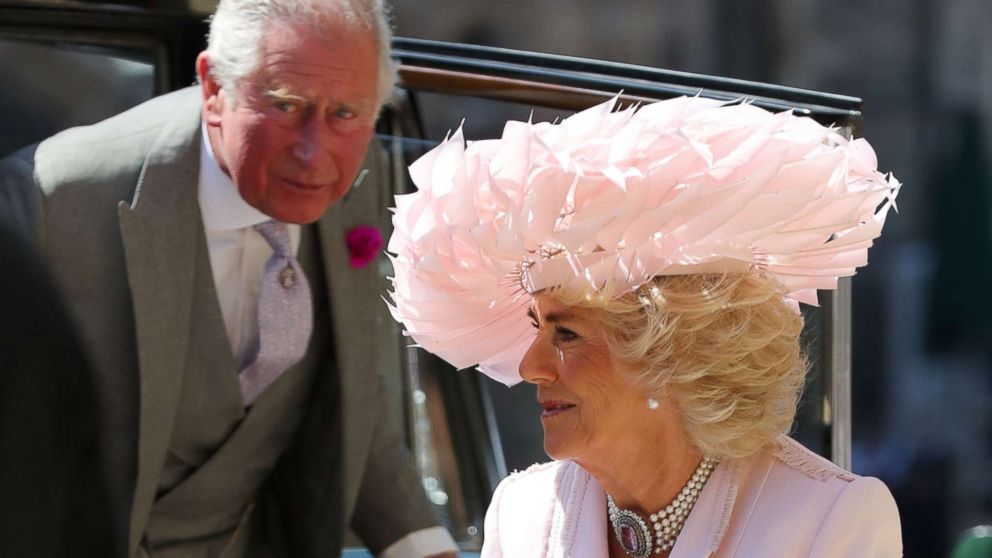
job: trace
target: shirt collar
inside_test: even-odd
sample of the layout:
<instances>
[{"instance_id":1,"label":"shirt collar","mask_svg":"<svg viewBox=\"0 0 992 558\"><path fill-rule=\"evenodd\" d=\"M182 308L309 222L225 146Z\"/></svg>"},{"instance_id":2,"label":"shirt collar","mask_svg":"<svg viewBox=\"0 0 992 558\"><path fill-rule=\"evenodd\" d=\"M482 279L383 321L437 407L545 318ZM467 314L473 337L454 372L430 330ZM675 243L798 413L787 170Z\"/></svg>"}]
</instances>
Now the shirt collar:
<instances>
[{"instance_id":1,"label":"shirt collar","mask_svg":"<svg viewBox=\"0 0 992 558\"><path fill-rule=\"evenodd\" d=\"M253 226L272 219L244 201L232 180L220 167L209 141L206 125L201 123L201 141L198 197L205 230L212 231L237 230Z\"/></svg>"}]
</instances>

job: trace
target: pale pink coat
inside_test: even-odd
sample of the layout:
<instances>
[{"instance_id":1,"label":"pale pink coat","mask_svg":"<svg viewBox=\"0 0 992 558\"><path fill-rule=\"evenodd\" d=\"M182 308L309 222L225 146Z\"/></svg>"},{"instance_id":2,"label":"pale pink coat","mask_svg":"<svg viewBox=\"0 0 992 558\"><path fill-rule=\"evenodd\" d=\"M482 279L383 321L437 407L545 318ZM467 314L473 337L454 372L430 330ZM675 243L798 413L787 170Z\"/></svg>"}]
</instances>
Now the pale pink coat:
<instances>
[{"instance_id":1,"label":"pale pink coat","mask_svg":"<svg viewBox=\"0 0 992 558\"><path fill-rule=\"evenodd\" d=\"M751 459L723 461L712 474L678 538L670 558L787 558L802 557L831 558L885 558L902 556L900 521L895 503L885 484L874 478L857 476L814 454L790 438L781 437L774 448ZM593 477L572 461L562 461L538 465L504 479L496 490L485 520L485 540L481 558L607 558L607 509L605 492Z\"/></svg>"}]
</instances>

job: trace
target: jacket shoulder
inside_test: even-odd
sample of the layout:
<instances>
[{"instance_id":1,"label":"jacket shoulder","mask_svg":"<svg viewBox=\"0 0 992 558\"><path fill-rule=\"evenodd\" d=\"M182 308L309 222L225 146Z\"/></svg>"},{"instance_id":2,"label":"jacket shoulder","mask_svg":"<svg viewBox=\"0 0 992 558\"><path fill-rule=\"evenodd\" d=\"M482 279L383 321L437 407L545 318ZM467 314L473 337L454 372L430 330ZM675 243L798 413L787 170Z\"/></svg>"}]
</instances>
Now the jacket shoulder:
<instances>
[{"instance_id":1,"label":"jacket shoulder","mask_svg":"<svg viewBox=\"0 0 992 558\"><path fill-rule=\"evenodd\" d=\"M127 196L136 184L146 157L151 150L160 133L181 111L198 110L199 102L198 91L191 87L154 98L119 114L95 124L67 129L41 142L34 154L34 168L36 180L43 196L48 197L58 194L61 188L85 188L89 190L95 187L112 190L115 197ZM123 192L113 188L108 188L108 184L121 184Z\"/></svg>"},{"instance_id":2,"label":"jacket shoulder","mask_svg":"<svg viewBox=\"0 0 992 558\"><path fill-rule=\"evenodd\" d=\"M572 462L553 461L542 463L536 463L523 470L515 470L501 482L512 481L536 476L553 475L561 468L567 465L571 465Z\"/></svg>"},{"instance_id":3,"label":"jacket shoulder","mask_svg":"<svg viewBox=\"0 0 992 558\"><path fill-rule=\"evenodd\" d=\"M812 558L897 558L902 556L901 521L896 503L889 489L878 478L857 476L847 483L832 504L820 524L808 554Z\"/></svg>"},{"instance_id":4,"label":"jacket shoulder","mask_svg":"<svg viewBox=\"0 0 992 558\"><path fill-rule=\"evenodd\" d=\"M500 499L512 504L522 497L527 500L532 499L538 493L554 494L556 481L563 468L573 464L566 462L552 461L547 463L535 464L522 471L514 471L499 483L494 493L493 501Z\"/></svg>"},{"instance_id":5,"label":"jacket shoulder","mask_svg":"<svg viewBox=\"0 0 992 558\"><path fill-rule=\"evenodd\" d=\"M516 471L502 480L496 488L485 518L485 532L482 558L535 558L544 554L551 528L550 522L554 511L560 477L572 467L578 468L574 463L553 461L548 463L534 465L523 471Z\"/></svg>"},{"instance_id":6,"label":"jacket shoulder","mask_svg":"<svg viewBox=\"0 0 992 558\"><path fill-rule=\"evenodd\" d=\"M878 557L898 556L901 551L898 512L889 490L878 479L856 475L821 457L790 438L782 436L770 450L757 458L739 489L737 507L732 524L731 545L740 548L764 539L771 528L781 535L775 543L788 551L790 556L847 557L863 556Z\"/></svg>"}]
</instances>

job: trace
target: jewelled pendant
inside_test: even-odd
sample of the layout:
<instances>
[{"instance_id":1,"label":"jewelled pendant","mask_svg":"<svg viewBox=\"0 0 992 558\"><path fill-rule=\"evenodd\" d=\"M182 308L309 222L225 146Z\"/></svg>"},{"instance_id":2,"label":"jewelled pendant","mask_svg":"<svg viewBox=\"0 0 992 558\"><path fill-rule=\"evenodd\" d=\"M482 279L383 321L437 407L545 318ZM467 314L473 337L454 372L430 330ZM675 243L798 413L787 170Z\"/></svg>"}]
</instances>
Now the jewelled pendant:
<instances>
[{"instance_id":1,"label":"jewelled pendant","mask_svg":"<svg viewBox=\"0 0 992 558\"><path fill-rule=\"evenodd\" d=\"M295 271L289 264L280 272L279 277L280 281L284 289L289 289L293 287L295 283Z\"/></svg>"},{"instance_id":2,"label":"jewelled pendant","mask_svg":"<svg viewBox=\"0 0 992 558\"><path fill-rule=\"evenodd\" d=\"M615 509L614 516L610 518L616 537L624 551L632 558L649 558L652 548L652 534L646 522L638 515L628 510Z\"/></svg>"}]
</instances>

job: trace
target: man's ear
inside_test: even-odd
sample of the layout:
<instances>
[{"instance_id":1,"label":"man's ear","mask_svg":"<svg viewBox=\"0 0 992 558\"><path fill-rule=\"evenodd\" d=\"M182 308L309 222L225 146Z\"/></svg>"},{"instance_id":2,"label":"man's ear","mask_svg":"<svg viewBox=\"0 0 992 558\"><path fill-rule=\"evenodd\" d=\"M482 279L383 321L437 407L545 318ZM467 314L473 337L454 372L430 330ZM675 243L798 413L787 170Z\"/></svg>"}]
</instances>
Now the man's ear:
<instances>
[{"instance_id":1,"label":"man's ear","mask_svg":"<svg viewBox=\"0 0 992 558\"><path fill-rule=\"evenodd\" d=\"M196 62L196 70L199 80L201 91L203 98L203 118L205 123L209 126L219 126L221 122L221 116L223 109L224 95L219 83L214 79L210 70L209 55L205 50L198 55Z\"/></svg>"}]
</instances>

